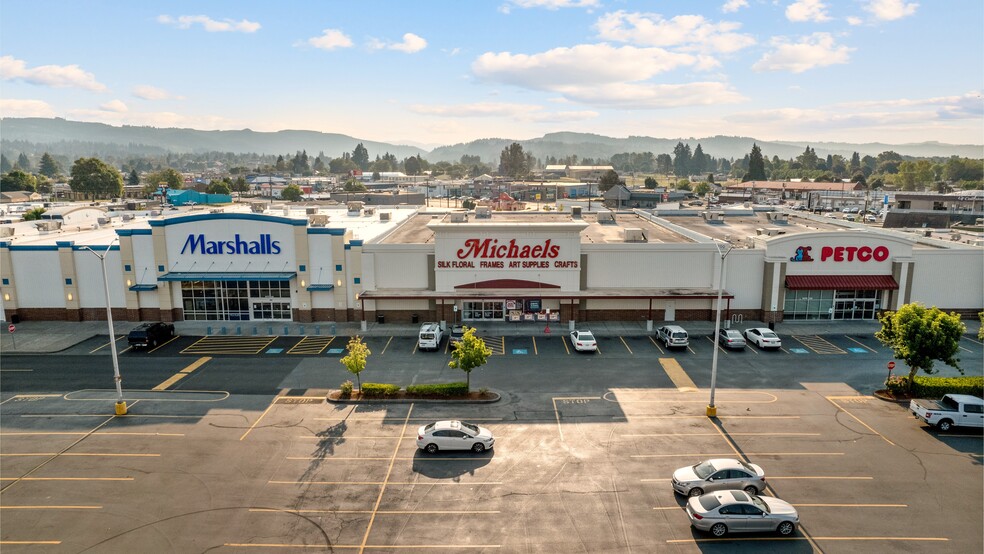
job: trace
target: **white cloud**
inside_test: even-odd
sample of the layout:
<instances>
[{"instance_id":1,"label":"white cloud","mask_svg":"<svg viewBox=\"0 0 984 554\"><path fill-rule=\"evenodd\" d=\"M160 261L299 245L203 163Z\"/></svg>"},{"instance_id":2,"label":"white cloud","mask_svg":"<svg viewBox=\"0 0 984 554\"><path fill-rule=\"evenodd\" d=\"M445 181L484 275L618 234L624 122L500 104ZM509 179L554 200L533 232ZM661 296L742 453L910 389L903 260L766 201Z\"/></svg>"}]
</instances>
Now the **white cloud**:
<instances>
[{"instance_id":1,"label":"white cloud","mask_svg":"<svg viewBox=\"0 0 984 554\"><path fill-rule=\"evenodd\" d=\"M653 109L708 105L734 104L747 99L724 83L716 82L695 82L680 84L618 83L612 83L590 86L574 86L560 87L557 91L572 99L586 104L624 109Z\"/></svg>"},{"instance_id":2,"label":"white cloud","mask_svg":"<svg viewBox=\"0 0 984 554\"><path fill-rule=\"evenodd\" d=\"M755 39L749 35L734 32L741 27L741 23L724 21L716 23L710 21L699 15L680 15L666 20L660 14L619 11L602 15L594 25L601 39L638 45L669 48L674 47L687 51L722 53L731 53L755 44Z\"/></svg>"},{"instance_id":3,"label":"white cloud","mask_svg":"<svg viewBox=\"0 0 984 554\"><path fill-rule=\"evenodd\" d=\"M309 38L306 43L319 49L328 50L334 50L340 48L347 48L353 45L352 40L340 30L334 29L324 29L321 36Z\"/></svg>"},{"instance_id":4,"label":"white cloud","mask_svg":"<svg viewBox=\"0 0 984 554\"><path fill-rule=\"evenodd\" d=\"M545 111L543 107L538 105L525 104L480 102L478 103L451 105L428 105L416 104L408 107L412 112L423 115L454 118L484 117L497 118L509 118L516 121L525 122L565 122L580 121L597 118L599 114L591 110L551 112Z\"/></svg>"},{"instance_id":5,"label":"white cloud","mask_svg":"<svg viewBox=\"0 0 984 554\"><path fill-rule=\"evenodd\" d=\"M761 72L766 71L788 71L794 73L800 73L814 68L847 63L849 59L849 53L854 49L844 46L836 45L833 37L828 33L815 33L809 36L802 37L798 43L792 43L782 37L776 37L772 39L771 44L775 49L767 53L752 66L753 70Z\"/></svg>"},{"instance_id":6,"label":"white cloud","mask_svg":"<svg viewBox=\"0 0 984 554\"><path fill-rule=\"evenodd\" d=\"M852 26L858 26L863 24L863 20L861 18L854 16L848 16L846 19L847 23Z\"/></svg>"},{"instance_id":7,"label":"white cloud","mask_svg":"<svg viewBox=\"0 0 984 554\"><path fill-rule=\"evenodd\" d=\"M20 80L32 84L60 88L80 88L93 91L106 91L106 86L96 81L94 75L81 69L78 65L69 65L65 66L49 65L28 68L26 62L8 55L0 57L0 79L7 80Z\"/></svg>"},{"instance_id":8,"label":"white cloud","mask_svg":"<svg viewBox=\"0 0 984 554\"><path fill-rule=\"evenodd\" d=\"M742 8L747 8L748 4L747 0L729 0L721 7L722 11L726 13L730 13L735 12Z\"/></svg>"},{"instance_id":9,"label":"white cloud","mask_svg":"<svg viewBox=\"0 0 984 554\"><path fill-rule=\"evenodd\" d=\"M103 109L73 109L67 111L64 117L81 121L90 121L116 125L149 126L163 128L190 128L206 130L231 129L239 129L245 126L243 122L235 121L219 116L184 114L169 112L123 112L107 111Z\"/></svg>"},{"instance_id":10,"label":"white cloud","mask_svg":"<svg viewBox=\"0 0 984 554\"><path fill-rule=\"evenodd\" d=\"M826 11L827 7L821 0L798 0L786 7L785 14L788 20L795 22L825 22L831 19Z\"/></svg>"},{"instance_id":11,"label":"white cloud","mask_svg":"<svg viewBox=\"0 0 984 554\"><path fill-rule=\"evenodd\" d=\"M399 51L406 53L415 53L425 49L427 45L427 41L418 35L411 33L407 33L403 35L403 41L399 43L387 43L374 38L369 40L368 47L373 50L387 49Z\"/></svg>"},{"instance_id":12,"label":"white cloud","mask_svg":"<svg viewBox=\"0 0 984 554\"><path fill-rule=\"evenodd\" d=\"M180 29L188 29L197 24L202 26L203 30L210 32L236 32L251 33L255 32L262 27L259 23L249 21L245 19L237 21L230 19L216 20L204 15L185 15L175 18L169 15L159 15L156 20L160 23L170 25Z\"/></svg>"},{"instance_id":13,"label":"white cloud","mask_svg":"<svg viewBox=\"0 0 984 554\"><path fill-rule=\"evenodd\" d=\"M136 85L131 91L132 94L137 97L146 100L184 100L183 96L175 95L163 89L148 85Z\"/></svg>"},{"instance_id":14,"label":"white cloud","mask_svg":"<svg viewBox=\"0 0 984 554\"><path fill-rule=\"evenodd\" d=\"M898 0L871 0L864 9L873 14L876 19L886 21L891 21L903 18L914 14L920 4Z\"/></svg>"},{"instance_id":15,"label":"white cloud","mask_svg":"<svg viewBox=\"0 0 984 554\"><path fill-rule=\"evenodd\" d=\"M100 110L119 113L124 113L128 111L128 108L125 103L118 99L113 100L99 106Z\"/></svg>"},{"instance_id":16,"label":"white cloud","mask_svg":"<svg viewBox=\"0 0 984 554\"><path fill-rule=\"evenodd\" d=\"M49 104L41 100L23 99L10 99L0 98L0 117L55 117L55 112Z\"/></svg>"},{"instance_id":17,"label":"white cloud","mask_svg":"<svg viewBox=\"0 0 984 554\"><path fill-rule=\"evenodd\" d=\"M556 10L564 8L594 8L600 6L599 0L509 0L507 3L500 6L499 10L503 13L510 13L513 7L524 9L541 8L551 10Z\"/></svg>"}]
</instances>

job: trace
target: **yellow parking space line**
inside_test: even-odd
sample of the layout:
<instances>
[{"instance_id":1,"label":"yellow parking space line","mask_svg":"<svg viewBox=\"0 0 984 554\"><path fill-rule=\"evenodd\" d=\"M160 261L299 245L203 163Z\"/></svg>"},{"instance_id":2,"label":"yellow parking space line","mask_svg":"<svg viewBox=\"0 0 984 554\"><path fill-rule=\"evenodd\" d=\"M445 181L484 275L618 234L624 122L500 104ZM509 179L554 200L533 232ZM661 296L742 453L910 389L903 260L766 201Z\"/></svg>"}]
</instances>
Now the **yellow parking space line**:
<instances>
[{"instance_id":1,"label":"yellow parking space line","mask_svg":"<svg viewBox=\"0 0 984 554\"><path fill-rule=\"evenodd\" d=\"M895 443L890 440L876 431L853 414L842 407L834 400L842 399L855 398L857 397L847 397L827 396L825 398L841 411L845 413L874 434L882 439L892 446L896 446Z\"/></svg>"},{"instance_id":2,"label":"yellow parking space line","mask_svg":"<svg viewBox=\"0 0 984 554\"><path fill-rule=\"evenodd\" d=\"M783 480L873 480L875 477L867 476L770 476L768 476L769 481L778 479Z\"/></svg>"},{"instance_id":3,"label":"yellow parking space line","mask_svg":"<svg viewBox=\"0 0 984 554\"><path fill-rule=\"evenodd\" d=\"M854 339L849 336L844 335L846 336L844 337L873 353L877 353L877 351Z\"/></svg>"},{"instance_id":4,"label":"yellow parking space line","mask_svg":"<svg viewBox=\"0 0 984 554\"><path fill-rule=\"evenodd\" d=\"M705 538L675 539L667 540L667 544L700 543L723 542L727 542L776 541L800 541L805 540L826 541L895 541L914 542L937 541L949 541L949 538L937 537L815 537L774 537L740 538L731 537L725 538Z\"/></svg>"},{"instance_id":5,"label":"yellow parking space line","mask_svg":"<svg viewBox=\"0 0 984 554\"><path fill-rule=\"evenodd\" d=\"M316 337L306 336L287 351L287 354L321 354L331 343L337 337Z\"/></svg>"},{"instance_id":6,"label":"yellow parking space line","mask_svg":"<svg viewBox=\"0 0 984 554\"><path fill-rule=\"evenodd\" d=\"M26 457L49 456L65 456L88 457L160 457L162 454L126 453L64 453L60 454L55 452L47 452L43 453L12 453L0 454L0 457Z\"/></svg>"},{"instance_id":7,"label":"yellow parking space line","mask_svg":"<svg viewBox=\"0 0 984 554\"><path fill-rule=\"evenodd\" d=\"M151 389L154 391L162 391L167 389L212 359L211 357L206 356L197 360L160 384Z\"/></svg>"},{"instance_id":8,"label":"yellow parking space line","mask_svg":"<svg viewBox=\"0 0 984 554\"><path fill-rule=\"evenodd\" d=\"M154 352L176 340L181 337L178 335L176 335L167 341L148 351L148 353L150 353Z\"/></svg>"},{"instance_id":9,"label":"yellow parking space line","mask_svg":"<svg viewBox=\"0 0 984 554\"><path fill-rule=\"evenodd\" d=\"M566 338L562 337L561 336L561 340L563 345L565 349L566 354L570 355L570 350L568 346L568 341Z\"/></svg>"},{"instance_id":10,"label":"yellow parking space line","mask_svg":"<svg viewBox=\"0 0 984 554\"><path fill-rule=\"evenodd\" d=\"M532 338L533 347L534 351L534 355L538 355L538 351L536 341L535 336L530 338Z\"/></svg>"},{"instance_id":11,"label":"yellow parking space line","mask_svg":"<svg viewBox=\"0 0 984 554\"><path fill-rule=\"evenodd\" d=\"M364 440L396 440L402 438L396 435L388 436L352 436L344 435L336 437L328 436L311 435L309 436L298 436L293 438L298 439L303 439L322 440L329 439ZM389 460L389 457L385 458Z\"/></svg>"},{"instance_id":12,"label":"yellow parking space line","mask_svg":"<svg viewBox=\"0 0 984 554\"><path fill-rule=\"evenodd\" d=\"M619 338L627 350L630 354L634 354L632 350L626 342L623 337L619 336Z\"/></svg>"},{"instance_id":13,"label":"yellow parking space line","mask_svg":"<svg viewBox=\"0 0 984 554\"><path fill-rule=\"evenodd\" d=\"M380 355L384 355L387 349L392 341L394 337L390 337L387 341L384 347L380 353Z\"/></svg>"},{"instance_id":14,"label":"yellow parking space line","mask_svg":"<svg viewBox=\"0 0 984 554\"><path fill-rule=\"evenodd\" d=\"M678 362L673 358L659 358L659 363L679 391L684 392L696 392L697 388L695 384L689 377Z\"/></svg>"},{"instance_id":15,"label":"yellow parking space line","mask_svg":"<svg viewBox=\"0 0 984 554\"><path fill-rule=\"evenodd\" d=\"M680 415L676 414L670 415L630 415L626 417L634 419L707 419L706 414ZM730 415L720 415L715 419L801 419L801 416L756 416Z\"/></svg>"},{"instance_id":16,"label":"yellow parking space line","mask_svg":"<svg viewBox=\"0 0 984 554\"><path fill-rule=\"evenodd\" d=\"M802 336L792 335L792 338L805 346L809 349L818 354L846 354L846 352L822 337L818 335Z\"/></svg>"},{"instance_id":17,"label":"yellow parking space line","mask_svg":"<svg viewBox=\"0 0 984 554\"><path fill-rule=\"evenodd\" d=\"M376 515L474 515L497 514L502 512L499 510L378 510ZM284 509L262 508L250 508L248 512L268 512L299 513L342 514L371 514L373 510L343 510L321 509Z\"/></svg>"},{"instance_id":18,"label":"yellow parking space line","mask_svg":"<svg viewBox=\"0 0 984 554\"><path fill-rule=\"evenodd\" d=\"M658 345L657 341L651 336L648 336L649 339L657 349L660 353L661 355L665 355L665 353L662 348Z\"/></svg>"},{"instance_id":19,"label":"yellow parking space line","mask_svg":"<svg viewBox=\"0 0 984 554\"><path fill-rule=\"evenodd\" d=\"M54 540L50 540L46 541L42 540L32 541L22 541L4 540L0 540L0 545L60 545L63 541Z\"/></svg>"},{"instance_id":20,"label":"yellow parking space line","mask_svg":"<svg viewBox=\"0 0 984 554\"><path fill-rule=\"evenodd\" d=\"M439 549L446 550L481 549L499 549L502 545L494 544L442 544L426 545L422 544L412 545L347 545L331 544L330 549L356 549L361 551L368 549L379 549L396 551L412 549ZM325 549L325 545L286 543L224 543L224 547L247 548L278 548L301 549Z\"/></svg>"},{"instance_id":21,"label":"yellow parking space line","mask_svg":"<svg viewBox=\"0 0 984 554\"><path fill-rule=\"evenodd\" d=\"M239 440L241 441L245 439L246 437L255 427L266 415L275 404L275 402L271 402L270 404L262 414L253 423L244 433Z\"/></svg>"},{"instance_id":22,"label":"yellow parking space line","mask_svg":"<svg viewBox=\"0 0 984 554\"><path fill-rule=\"evenodd\" d=\"M833 504L791 504L795 507L851 507L874 508L905 508L910 507L906 504L839 504L835 503Z\"/></svg>"},{"instance_id":23,"label":"yellow parking space line","mask_svg":"<svg viewBox=\"0 0 984 554\"><path fill-rule=\"evenodd\" d=\"M103 506L99 505L66 505L62 506L54 505L50 506L28 505L18 506L2 505L0 509L11 509L34 510L75 510L98 509L103 509Z\"/></svg>"},{"instance_id":24,"label":"yellow parking space line","mask_svg":"<svg viewBox=\"0 0 984 554\"><path fill-rule=\"evenodd\" d=\"M278 336L266 337L217 336L207 336L200 339L180 352L184 354L257 354L261 352L278 338Z\"/></svg>"},{"instance_id":25,"label":"yellow parking space line","mask_svg":"<svg viewBox=\"0 0 984 554\"><path fill-rule=\"evenodd\" d=\"M504 483L500 481L464 482L440 481L361 481L292 481L270 480L267 484L296 485L320 485L343 486L381 486L385 485L406 486L470 486L477 487L489 485L501 485Z\"/></svg>"},{"instance_id":26,"label":"yellow parking space line","mask_svg":"<svg viewBox=\"0 0 984 554\"><path fill-rule=\"evenodd\" d=\"M108 342L90 351L89 354L91 354L111 345L111 342ZM121 335L113 341L112 342L117 342L122 339L126 337L128 335Z\"/></svg>"},{"instance_id":27,"label":"yellow parking space line","mask_svg":"<svg viewBox=\"0 0 984 554\"><path fill-rule=\"evenodd\" d=\"M713 433L674 433L652 434L628 434L618 435L621 437L642 438L651 437L672 437L677 436L682 437L705 436L717 436L720 434L715 432ZM820 433L740 433L727 433L731 436L779 436L783 437L804 436L820 436Z\"/></svg>"},{"instance_id":28,"label":"yellow parking space line","mask_svg":"<svg viewBox=\"0 0 984 554\"><path fill-rule=\"evenodd\" d=\"M661 458L684 457L708 458L712 457L733 456L735 452L701 453L677 454L658 454L630 455L630 458ZM749 456L843 456L844 452L745 452L744 455ZM774 479L770 475L769 479Z\"/></svg>"},{"instance_id":29,"label":"yellow parking space line","mask_svg":"<svg viewBox=\"0 0 984 554\"><path fill-rule=\"evenodd\" d=\"M18 478L0 478L0 481L134 481L134 477L20 477Z\"/></svg>"}]
</instances>

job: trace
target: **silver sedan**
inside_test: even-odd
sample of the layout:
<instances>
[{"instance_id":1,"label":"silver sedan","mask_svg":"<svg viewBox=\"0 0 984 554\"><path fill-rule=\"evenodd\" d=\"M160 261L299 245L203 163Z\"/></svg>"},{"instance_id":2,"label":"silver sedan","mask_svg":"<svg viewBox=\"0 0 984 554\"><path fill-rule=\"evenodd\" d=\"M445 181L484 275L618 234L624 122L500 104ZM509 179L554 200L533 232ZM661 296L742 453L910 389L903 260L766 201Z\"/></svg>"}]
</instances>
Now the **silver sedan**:
<instances>
[{"instance_id":1,"label":"silver sedan","mask_svg":"<svg viewBox=\"0 0 984 554\"><path fill-rule=\"evenodd\" d=\"M792 535L799 523L797 510L787 502L774 497L750 495L741 490L732 490L711 493L689 499L686 511L693 527L701 531L708 531L718 538L730 532L753 532L774 531L784 536Z\"/></svg>"},{"instance_id":2,"label":"silver sedan","mask_svg":"<svg viewBox=\"0 0 984 554\"><path fill-rule=\"evenodd\" d=\"M674 489L677 493L687 496L700 496L707 492L722 490L743 490L751 494L757 494L766 488L766 480L764 471L760 466L735 459L710 459L694 465L677 469L672 476L671 482Z\"/></svg>"}]
</instances>

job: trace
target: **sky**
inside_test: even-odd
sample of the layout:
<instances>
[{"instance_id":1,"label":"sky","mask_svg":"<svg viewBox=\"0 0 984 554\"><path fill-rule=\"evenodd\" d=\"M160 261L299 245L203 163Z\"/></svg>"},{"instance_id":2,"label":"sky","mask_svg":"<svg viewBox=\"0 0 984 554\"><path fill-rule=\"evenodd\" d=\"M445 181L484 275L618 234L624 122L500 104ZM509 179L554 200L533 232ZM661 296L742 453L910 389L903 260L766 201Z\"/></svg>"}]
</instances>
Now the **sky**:
<instances>
[{"instance_id":1,"label":"sky","mask_svg":"<svg viewBox=\"0 0 984 554\"><path fill-rule=\"evenodd\" d=\"M53 117L118 125L271 131L297 129L346 134L361 139L433 147L487 138L528 139L569 130L615 137L699 138L718 135L753 137L762 140L984 144L984 3L979 0L794 0L634 1L629 0L367 1L101 1L3 0L0 4L0 117Z\"/></svg>"}]
</instances>

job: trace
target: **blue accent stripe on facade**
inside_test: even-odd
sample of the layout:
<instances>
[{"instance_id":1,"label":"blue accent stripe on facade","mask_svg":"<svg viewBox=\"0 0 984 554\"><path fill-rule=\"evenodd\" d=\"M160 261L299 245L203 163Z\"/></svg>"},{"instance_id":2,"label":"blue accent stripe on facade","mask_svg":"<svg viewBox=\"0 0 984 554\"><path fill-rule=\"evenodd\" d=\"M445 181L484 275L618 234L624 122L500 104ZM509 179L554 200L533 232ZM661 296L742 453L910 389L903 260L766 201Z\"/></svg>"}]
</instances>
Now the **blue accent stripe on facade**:
<instances>
[{"instance_id":1,"label":"blue accent stripe on facade","mask_svg":"<svg viewBox=\"0 0 984 554\"><path fill-rule=\"evenodd\" d=\"M310 291L330 291L334 289L334 284L312 284L305 290Z\"/></svg>"},{"instance_id":2,"label":"blue accent stripe on facade","mask_svg":"<svg viewBox=\"0 0 984 554\"><path fill-rule=\"evenodd\" d=\"M72 247L73 251L87 250L86 246L97 252L105 252L107 249L107 245L75 245ZM108 247L110 251L120 251L120 246L115 244L113 245L109 245Z\"/></svg>"},{"instance_id":3,"label":"blue accent stripe on facade","mask_svg":"<svg viewBox=\"0 0 984 554\"><path fill-rule=\"evenodd\" d=\"M6 247L13 251L58 251L58 246L54 245L10 245Z\"/></svg>"},{"instance_id":4,"label":"blue accent stripe on facade","mask_svg":"<svg viewBox=\"0 0 984 554\"><path fill-rule=\"evenodd\" d=\"M345 232L345 228L338 228L316 227L311 227L307 229L307 234L323 234L339 236L344 236Z\"/></svg>"},{"instance_id":5,"label":"blue accent stripe on facade","mask_svg":"<svg viewBox=\"0 0 984 554\"><path fill-rule=\"evenodd\" d=\"M129 288L130 291L138 291L136 292L145 291L153 291L158 289L158 284L137 284L130 287Z\"/></svg>"},{"instance_id":6,"label":"blue accent stripe on facade","mask_svg":"<svg viewBox=\"0 0 984 554\"><path fill-rule=\"evenodd\" d=\"M214 214L209 213L186 216L173 217L159 220L149 220L150 227L160 227L185 223L212 220L246 220L270 223L277 223L295 226L307 226L307 219L294 219L282 217L259 214L224 213Z\"/></svg>"},{"instance_id":7,"label":"blue accent stripe on facade","mask_svg":"<svg viewBox=\"0 0 984 554\"><path fill-rule=\"evenodd\" d=\"M120 229L116 231L118 236L150 235L152 235L152 229Z\"/></svg>"},{"instance_id":8,"label":"blue accent stripe on facade","mask_svg":"<svg viewBox=\"0 0 984 554\"><path fill-rule=\"evenodd\" d=\"M228 273L216 272L212 273L206 272L169 272L158 277L158 281L180 282L181 281L255 281L289 281L296 276L296 272L238 272Z\"/></svg>"}]
</instances>

